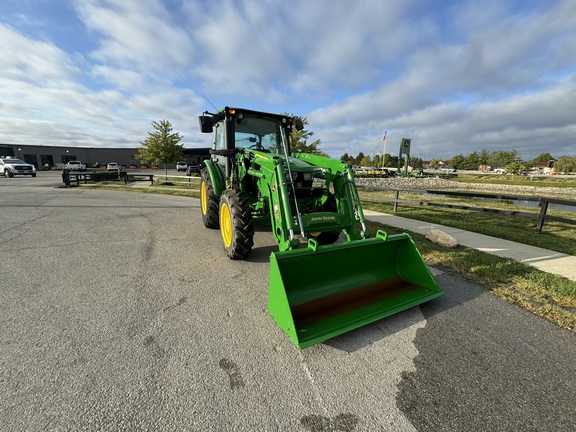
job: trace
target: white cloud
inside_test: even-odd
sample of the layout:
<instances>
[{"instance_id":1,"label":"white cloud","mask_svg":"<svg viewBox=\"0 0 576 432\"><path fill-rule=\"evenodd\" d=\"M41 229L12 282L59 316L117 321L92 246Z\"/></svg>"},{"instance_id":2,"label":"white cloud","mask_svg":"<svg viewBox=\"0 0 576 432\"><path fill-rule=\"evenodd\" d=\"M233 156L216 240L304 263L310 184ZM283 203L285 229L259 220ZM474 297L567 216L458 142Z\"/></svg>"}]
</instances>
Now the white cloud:
<instances>
[{"instance_id":1,"label":"white cloud","mask_svg":"<svg viewBox=\"0 0 576 432\"><path fill-rule=\"evenodd\" d=\"M75 80L81 72L68 59L67 54L51 44L40 41L31 40L23 36L9 27L0 23L0 52L2 75L3 79L12 79L26 81L39 86L60 85L66 86L69 80Z\"/></svg>"},{"instance_id":2,"label":"white cloud","mask_svg":"<svg viewBox=\"0 0 576 432\"><path fill-rule=\"evenodd\" d=\"M105 63L116 64L120 66L133 66L161 72L168 75L176 73L179 69L187 64L189 58L193 53L193 46L185 29L176 26L170 14L165 8L161 1L149 0L145 2L137 0L85 0L77 2L79 15L89 31L96 33L100 36L100 47L92 54L96 60Z\"/></svg>"}]
</instances>

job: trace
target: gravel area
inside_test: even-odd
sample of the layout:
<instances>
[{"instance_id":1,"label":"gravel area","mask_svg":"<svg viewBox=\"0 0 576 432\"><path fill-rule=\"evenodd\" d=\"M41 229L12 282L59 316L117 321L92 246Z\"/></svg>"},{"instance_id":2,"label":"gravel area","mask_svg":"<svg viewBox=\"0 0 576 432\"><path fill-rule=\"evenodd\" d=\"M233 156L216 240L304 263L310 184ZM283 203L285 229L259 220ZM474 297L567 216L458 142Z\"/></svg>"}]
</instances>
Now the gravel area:
<instances>
[{"instance_id":1,"label":"gravel area","mask_svg":"<svg viewBox=\"0 0 576 432\"><path fill-rule=\"evenodd\" d=\"M471 191L483 193L492 193L514 195L555 198L571 200L576 200L576 188L561 188L549 187L490 184L460 183L436 177L422 178L399 178L356 178L356 184L359 189L371 190L386 189L409 189L432 190Z\"/></svg>"}]
</instances>

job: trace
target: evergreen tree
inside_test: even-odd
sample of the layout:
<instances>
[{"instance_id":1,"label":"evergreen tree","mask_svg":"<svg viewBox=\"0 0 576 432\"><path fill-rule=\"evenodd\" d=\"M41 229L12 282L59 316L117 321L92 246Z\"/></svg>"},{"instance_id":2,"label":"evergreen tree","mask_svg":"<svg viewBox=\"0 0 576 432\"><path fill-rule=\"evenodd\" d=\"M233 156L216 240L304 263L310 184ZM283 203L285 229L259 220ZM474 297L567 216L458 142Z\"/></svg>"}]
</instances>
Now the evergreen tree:
<instances>
[{"instance_id":1,"label":"evergreen tree","mask_svg":"<svg viewBox=\"0 0 576 432\"><path fill-rule=\"evenodd\" d=\"M454 156L450 161L450 166L451 166L456 169L463 169L464 167L465 159L463 155L461 154Z\"/></svg>"}]
</instances>

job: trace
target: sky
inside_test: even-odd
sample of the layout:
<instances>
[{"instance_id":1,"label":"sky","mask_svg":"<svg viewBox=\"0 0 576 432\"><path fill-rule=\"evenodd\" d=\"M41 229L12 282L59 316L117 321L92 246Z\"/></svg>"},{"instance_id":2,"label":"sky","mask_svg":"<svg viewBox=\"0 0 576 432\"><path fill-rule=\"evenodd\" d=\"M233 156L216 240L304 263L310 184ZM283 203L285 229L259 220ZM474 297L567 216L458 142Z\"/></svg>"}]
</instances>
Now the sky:
<instances>
[{"instance_id":1,"label":"sky","mask_svg":"<svg viewBox=\"0 0 576 432\"><path fill-rule=\"evenodd\" d=\"M402 137L411 139L411 157L447 159L477 151L517 151L527 161L545 152L555 157L576 156L576 0L188 0L0 0L0 143L57 146L137 148L152 130L152 121L169 120L186 148L210 147L210 136L199 133L198 115L228 106L303 116L309 121L306 127L320 143L320 149L336 159L344 155L398 154Z\"/></svg>"}]
</instances>

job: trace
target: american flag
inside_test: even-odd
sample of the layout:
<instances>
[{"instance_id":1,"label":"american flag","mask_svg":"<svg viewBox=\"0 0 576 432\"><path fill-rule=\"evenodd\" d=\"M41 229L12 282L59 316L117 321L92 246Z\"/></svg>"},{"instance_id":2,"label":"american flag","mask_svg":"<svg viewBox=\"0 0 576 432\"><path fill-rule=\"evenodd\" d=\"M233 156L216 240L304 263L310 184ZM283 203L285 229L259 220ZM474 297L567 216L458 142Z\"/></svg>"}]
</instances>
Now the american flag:
<instances>
[{"instance_id":1,"label":"american flag","mask_svg":"<svg viewBox=\"0 0 576 432\"><path fill-rule=\"evenodd\" d=\"M385 142L387 134L387 130L386 129L383 135L381 140L384 142Z\"/></svg>"}]
</instances>

